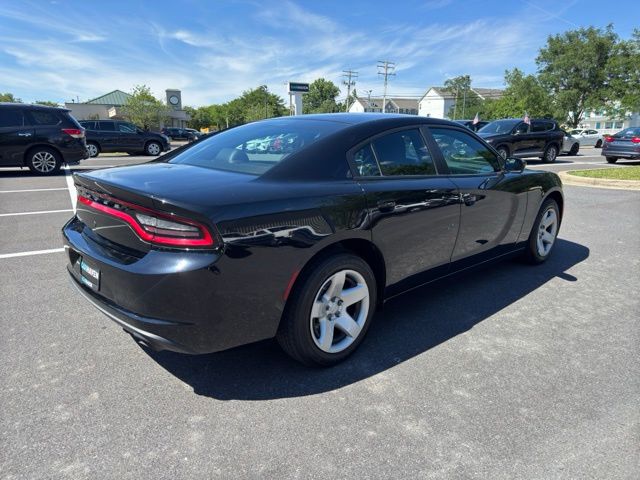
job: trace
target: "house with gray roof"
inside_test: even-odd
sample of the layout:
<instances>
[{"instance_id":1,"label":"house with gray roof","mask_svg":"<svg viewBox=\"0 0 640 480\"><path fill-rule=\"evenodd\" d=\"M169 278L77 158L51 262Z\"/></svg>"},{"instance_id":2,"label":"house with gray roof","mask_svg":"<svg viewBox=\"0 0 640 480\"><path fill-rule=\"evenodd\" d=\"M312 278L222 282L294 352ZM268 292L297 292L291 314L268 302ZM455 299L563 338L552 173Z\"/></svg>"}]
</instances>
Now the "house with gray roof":
<instances>
[{"instance_id":1,"label":"house with gray roof","mask_svg":"<svg viewBox=\"0 0 640 480\"><path fill-rule=\"evenodd\" d=\"M417 99L397 97L386 97L385 113L396 113L416 115L418 114L418 103ZM383 101L382 97L373 97L369 98L357 98L355 102L349 107L349 112L355 113L368 112L382 112Z\"/></svg>"},{"instance_id":2,"label":"house with gray roof","mask_svg":"<svg viewBox=\"0 0 640 480\"><path fill-rule=\"evenodd\" d=\"M430 87L418 102L419 106L419 115L434 118L448 118L448 112L456 105L456 97L455 92L451 92L443 87ZM492 99L500 99L504 91L500 89L472 87L471 90L483 100ZM463 101L461 96L458 100L459 104Z\"/></svg>"}]
</instances>

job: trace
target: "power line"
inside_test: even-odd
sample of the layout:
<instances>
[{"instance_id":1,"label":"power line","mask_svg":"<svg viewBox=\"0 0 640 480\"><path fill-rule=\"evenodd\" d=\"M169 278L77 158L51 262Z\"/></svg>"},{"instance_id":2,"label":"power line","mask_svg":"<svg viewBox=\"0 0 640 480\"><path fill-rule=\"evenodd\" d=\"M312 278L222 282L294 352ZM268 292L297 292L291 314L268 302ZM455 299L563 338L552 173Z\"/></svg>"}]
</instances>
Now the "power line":
<instances>
[{"instance_id":1,"label":"power line","mask_svg":"<svg viewBox=\"0 0 640 480\"><path fill-rule=\"evenodd\" d=\"M347 86L346 107L345 111L349 112L349 101L351 89L352 86L355 86L355 80L358 76L358 72L350 70L343 70L343 77L346 77L347 80L343 80L343 84Z\"/></svg>"},{"instance_id":2,"label":"power line","mask_svg":"<svg viewBox=\"0 0 640 480\"><path fill-rule=\"evenodd\" d=\"M385 113L386 107L387 87L388 81L388 77L395 76L395 62L391 62L387 60L383 61L378 61L377 67L379 75L383 75L384 79L384 86L383 101L382 112Z\"/></svg>"}]
</instances>

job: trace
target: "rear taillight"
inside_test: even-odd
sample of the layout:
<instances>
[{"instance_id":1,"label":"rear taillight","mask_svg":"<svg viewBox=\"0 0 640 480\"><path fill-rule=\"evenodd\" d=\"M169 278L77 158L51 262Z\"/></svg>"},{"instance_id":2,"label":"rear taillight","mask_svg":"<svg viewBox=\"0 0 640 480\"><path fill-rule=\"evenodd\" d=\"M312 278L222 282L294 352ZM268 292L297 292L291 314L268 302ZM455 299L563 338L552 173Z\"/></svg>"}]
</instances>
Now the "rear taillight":
<instances>
[{"instance_id":1,"label":"rear taillight","mask_svg":"<svg viewBox=\"0 0 640 480\"><path fill-rule=\"evenodd\" d=\"M612 142L614 141L614 137L610 136L606 136L605 139L606 142Z\"/></svg>"},{"instance_id":2,"label":"rear taillight","mask_svg":"<svg viewBox=\"0 0 640 480\"><path fill-rule=\"evenodd\" d=\"M206 226L195 221L159 212L143 207L102 195L97 196L98 201L79 194L78 201L108 215L121 219L131 227L142 240L164 246L191 247L210 247L214 246L214 240Z\"/></svg>"},{"instance_id":3,"label":"rear taillight","mask_svg":"<svg viewBox=\"0 0 640 480\"><path fill-rule=\"evenodd\" d=\"M632 143L640 143L640 137L632 137L631 140Z\"/></svg>"},{"instance_id":4,"label":"rear taillight","mask_svg":"<svg viewBox=\"0 0 640 480\"><path fill-rule=\"evenodd\" d=\"M74 138L83 138L85 135L85 130L83 129L72 128L68 128L66 129L62 129L62 132Z\"/></svg>"}]
</instances>

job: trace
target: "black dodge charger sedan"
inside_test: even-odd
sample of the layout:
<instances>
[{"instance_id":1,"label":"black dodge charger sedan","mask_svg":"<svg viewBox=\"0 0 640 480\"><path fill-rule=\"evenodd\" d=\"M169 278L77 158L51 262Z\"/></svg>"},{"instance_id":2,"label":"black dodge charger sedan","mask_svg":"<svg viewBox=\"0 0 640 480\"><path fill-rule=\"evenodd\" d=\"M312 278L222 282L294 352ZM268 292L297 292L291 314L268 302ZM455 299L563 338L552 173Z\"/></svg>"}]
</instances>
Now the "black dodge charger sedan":
<instances>
[{"instance_id":1,"label":"black dodge charger sedan","mask_svg":"<svg viewBox=\"0 0 640 480\"><path fill-rule=\"evenodd\" d=\"M357 348L370 326L375 308L394 295L487 261L519 253L534 263L544 262L551 253L561 221L564 201L560 179L553 173L527 170L522 159L505 159L471 131L453 122L410 116L382 114L329 114L276 118L232 128L146 164L74 174L79 199L77 213L63 228L70 277L81 293L144 346L188 353L213 352L275 336L286 352L304 364L329 366L343 359ZM288 137L291 148L275 153L246 147L278 137Z\"/></svg>"}]
</instances>

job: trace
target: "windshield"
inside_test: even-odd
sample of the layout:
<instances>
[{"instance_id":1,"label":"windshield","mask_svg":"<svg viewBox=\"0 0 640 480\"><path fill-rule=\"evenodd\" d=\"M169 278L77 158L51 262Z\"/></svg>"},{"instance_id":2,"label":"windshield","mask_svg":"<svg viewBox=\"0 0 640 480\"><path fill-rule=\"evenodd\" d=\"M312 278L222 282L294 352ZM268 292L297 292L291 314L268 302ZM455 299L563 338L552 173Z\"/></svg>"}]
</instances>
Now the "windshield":
<instances>
[{"instance_id":1,"label":"windshield","mask_svg":"<svg viewBox=\"0 0 640 480\"><path fill-rule=\"evenodd\" d=\"M171 159L168 163L184 164L234 172L261 175L288 156L318 140L344 127L342 123L327 121L292 119L282 119L252 123L224 131L198 143Z\"/></svg>"},{"instance_id":2,"label":"windshield","mask_svg":"<svg viewBox=\"0 0 640 480\"><path fill-rule=\"evenodd\" d=\"M513 129L521 120L498 120L489 123L480 129L479 129L478 133L493 134L509 134Z\"/></svg>"},{"instance_id":3,"label":"windshield","mask_svg":"<svg viewBox=\"0 0 640 480\"><path fill-rule=\"evenodd\" d=\"M568 132L572 135L579 135L582 131L583 130L575 129L573 130L571 130Z\"/></svg>"}]
</instances>

